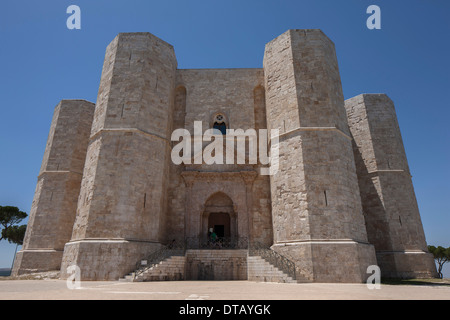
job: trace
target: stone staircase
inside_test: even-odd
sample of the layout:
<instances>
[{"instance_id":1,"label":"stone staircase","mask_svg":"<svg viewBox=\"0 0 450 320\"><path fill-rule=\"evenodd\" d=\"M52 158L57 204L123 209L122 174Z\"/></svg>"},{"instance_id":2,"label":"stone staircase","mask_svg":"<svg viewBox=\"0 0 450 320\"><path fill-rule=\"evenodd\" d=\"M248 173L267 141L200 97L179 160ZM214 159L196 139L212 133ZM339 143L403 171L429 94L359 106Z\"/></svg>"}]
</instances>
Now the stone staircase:
<instances>
[{"instance_id":1,"label":"stone staircase","mask_svg":"<svg viewBox=\"0 0 450 320\"><path fill-rule=\"evenodd\" d=\"M296 283L296 281L282 271L277 268L259 256L248 256L247 261L247 266L248 270L247 272L249 281L266 282L291 283Z\"/></svg>"},{"instance_id":2,"label":"stone staircase","mask_svg":"<svg viewBox=\"0 0 450 320\"><path fill-rule=\"evenodd\" d=\"M138 272L133 272L127 275L123 278L119 279L119 281L137 282L152 281L175 281L184 280L185 268L185 263L186 259L185 256L172 256L165 259L158 263L143 269Z\"/></svg>"},{"instance_id":3,"label":"stone staircase","mask_svg":"<svg viewBox=\"0 0 450 320\"><path fill-rule=\"evenodd\" d=\"M227 280L247 280L247 262L248 250L240 249L200 250L186 250L186 259L185 280L210 280L214 281Z\"/></svg>"},{"instance_id":4,"label":"stone staircase","mask_svg":"<svg viewBox=\"0 0 450 320\"><path fill-rule=\"evenodd\" d=\"M296 280L277 268L260 256L249 256L247 250L187 250L184 256L178 255L171 256L164 259L160 262L131 273L118 280L121 281L134 282L153 281L169 281L192 280L245 280L263 282L296 283Z\"/></svg>"}]
</instances>

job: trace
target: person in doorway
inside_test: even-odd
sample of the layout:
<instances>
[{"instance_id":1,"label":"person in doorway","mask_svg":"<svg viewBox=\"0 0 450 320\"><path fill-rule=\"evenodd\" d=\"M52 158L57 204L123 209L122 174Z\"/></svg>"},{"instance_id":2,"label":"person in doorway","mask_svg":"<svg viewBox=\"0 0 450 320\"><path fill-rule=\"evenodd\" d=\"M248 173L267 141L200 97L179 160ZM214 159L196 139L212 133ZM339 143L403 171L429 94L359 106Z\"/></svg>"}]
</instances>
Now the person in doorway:
<instances>
[{"instance_id":1,"label":"person in doorway","mask_svg":"<svg viewBox=\"0 0 450 320\"><path fill-rule=\"evenodd\" d=\"M211 239L213 243L215 243L217 239L217 234L213 231L211 234Z\"/></svg>"},{"instance_id":2,"label":"person in doorway","mask_svg":"<svg viewBox=\"0 0 450 320\"><path fill-rule=\"evenodd\" d=\"M220 245L218 241L217 242L218 237L216 233L215 232L214 230L211 234L211 247L214 248L218 246L220 247Z\"/></svg>"},{"instance_id":3,"label":"person in doorway","mask_svg":"<svg viewBox=\"0 0 450 320\"><path fill-rule=\"evenodd\" d=\"M208 236L208 240L211 241L211 237L213 230L213 228L209 228L207 236Z\"/></svg>"}]
</instances>

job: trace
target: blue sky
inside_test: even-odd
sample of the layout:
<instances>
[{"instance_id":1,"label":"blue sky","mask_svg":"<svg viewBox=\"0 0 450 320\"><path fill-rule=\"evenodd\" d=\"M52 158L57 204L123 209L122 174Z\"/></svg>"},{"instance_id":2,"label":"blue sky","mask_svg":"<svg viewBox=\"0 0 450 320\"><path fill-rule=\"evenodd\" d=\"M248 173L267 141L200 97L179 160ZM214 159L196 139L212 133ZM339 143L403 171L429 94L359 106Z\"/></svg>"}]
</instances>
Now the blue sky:
<instances>
[{"instance_id":1,"label":"blue sky","mask_svg":"<svg viewBox=\"0 0 450 320\"><path fill-rule=\"evenodd\" d=\"M386 93L394 101L407 154L428 244L450 246L450 197L449 150L450 34L450 4L449 0L405 1L352 0L268 1L261 0L195 1L147 1L139 0L117 1L94 0L78 1L27 1L18 0L4 2L0 11L0 205L14 205L29 213L54 108L61 99L86 99L95 103L106 45L120 32L151 32L174 46L180 68L261 68L265 44L289 29L320 28L335 42L345 99L363 93ZM381 7L381 30L369 30L366 26L366 9L372 3ZM81 9L81 30L68 30L66 7L76 3ZM2 241L0 245L0 267L10 267L13 258L15 246ZM450 277L450 269L447 265L446 277Z\"/></svg>"}]
</instances>

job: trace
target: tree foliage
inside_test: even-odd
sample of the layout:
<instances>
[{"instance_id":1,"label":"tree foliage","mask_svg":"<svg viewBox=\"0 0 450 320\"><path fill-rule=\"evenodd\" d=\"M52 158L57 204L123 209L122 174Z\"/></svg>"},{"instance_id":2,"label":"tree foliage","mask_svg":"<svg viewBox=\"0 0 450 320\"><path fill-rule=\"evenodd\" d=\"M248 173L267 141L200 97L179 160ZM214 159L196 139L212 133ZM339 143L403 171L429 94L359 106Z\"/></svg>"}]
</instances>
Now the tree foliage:
<instances>
[{"instance_id":1,"label":"tree foliage","mask_svg":"<svg viewBox=\"0 0 450 320\"><path fill-rule=\"evenodd\" d=\"M0 225L2 228L0 235L0 240L7 240L10 242L21 245L22 244L26 228L26 225L17 226L18 223L27 217L27 213L19 210L19 208L11 206L0 206Z\"/></svg>"},{"instance_id":2,"label":"tree foliage","mask_svg":"<svg viewBox=\"0 0 450 320\"><path fill-rule=\"evenodd\" d=\"M434 258L438 265L438 274L439 278L443 278L442 270L444 264L450 261L450 247L446 248L445 248L441 246L436 247L434 246L428 246L428 249L431 254L433 254Z\"/></svg>"},{"instance_id":3,"label":"tree foliage","mask_svg":"<svg viewBox=\"0 0 450 320\"><path fill-rule=\"evenodd\" d=\"M9 227L5 233L6 233L6 238L10 243L14 243L19 245L23 245L23 242L26 230L27 225L22 225L18 226L14 225L14 226Z\"/></svg>"}]
</instances>

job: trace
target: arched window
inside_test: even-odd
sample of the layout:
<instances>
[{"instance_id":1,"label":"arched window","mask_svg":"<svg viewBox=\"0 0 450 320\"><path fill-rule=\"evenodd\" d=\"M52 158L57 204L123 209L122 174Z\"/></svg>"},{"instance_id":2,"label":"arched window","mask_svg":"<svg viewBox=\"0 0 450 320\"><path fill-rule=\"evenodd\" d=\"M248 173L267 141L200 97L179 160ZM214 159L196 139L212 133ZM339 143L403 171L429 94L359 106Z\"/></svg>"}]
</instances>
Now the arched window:
<instances>
[{"instance_id":1,"label":"arched window","mask_svg":"<svg viewBox=\"0 0 450 320\"><path fill-rule=\"evenodd\" d=\"M226 135L226 131L227 127L225 121L225 117L221 114L217 114L214 119L213 128L214 129L216 129L220 131L222 135Z\"/></svg>"},{"instance_id":2,"label":"arched window","mask_svg":"<svg viewBox=\"0 0 450 320\"><path fill-rule=\"evenodd\" d=\"M222 135L226 135L226 124L224 123L219 123L215 122L213 126L213 129L215 129L219 130L222 134Z\"/></svg>"}]
</instances>

